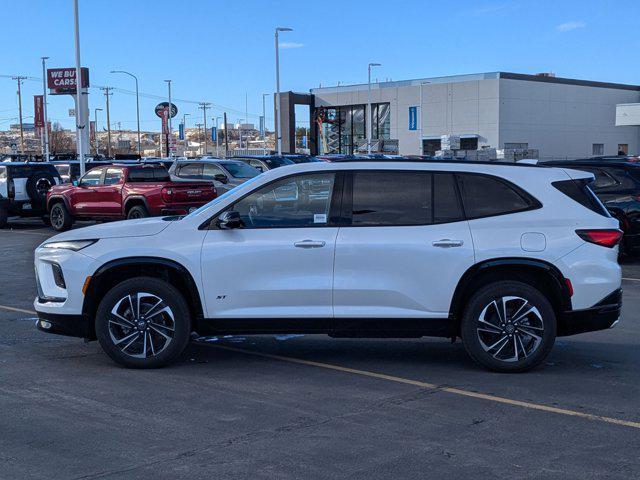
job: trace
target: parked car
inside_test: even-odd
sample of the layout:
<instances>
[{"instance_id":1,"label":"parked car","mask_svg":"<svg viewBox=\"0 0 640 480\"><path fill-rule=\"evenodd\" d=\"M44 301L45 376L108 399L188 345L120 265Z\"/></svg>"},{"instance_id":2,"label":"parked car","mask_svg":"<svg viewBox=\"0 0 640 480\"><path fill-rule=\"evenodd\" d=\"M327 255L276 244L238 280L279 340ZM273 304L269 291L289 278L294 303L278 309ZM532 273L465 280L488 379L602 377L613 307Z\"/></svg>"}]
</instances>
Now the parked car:
<instances>
[{"instance_id":1,"label":"parked car","mask_svg":"<svg viewBox=\"0 0 640 480\"><path fill-rule=\"evenodd\" d=\"M46 224L48 220L46 206L46 200L47 192L54 186L63 182L55 167L50 164L38 162L6 162L0 164L0 228L5 228L9 216L28 217L41 217Z\"/></svg>"},{"instance_id":2,"label":"parked car","mask_svg":"<svg viewBox=\"0 0 640 480\"><path fill-rule=\"evenodd\" d=\"M259 170L242 161L230 159L219 159L211 157L189 160L177 160L169 169L172 181L209 181L214 183L219 193L223 193L231 189L260 174Z\"/></svg>"},{"instance_id":3,"label":"parked car","mask_svg":"<svg viewBox=\"0 0 640 480\"><path fill-rule=\"evenodd\" d=\"M234 160L238 160L246 163L262 172L289 165L294 165L295 163L290 159L283 156L257 156L253 157L249 156L245 156L241 157L233 157Z\"/></svg>"},{"instance_id":4,"label":"parked car","mask_svg":"<svg viewBox=\"0 0 640 480\"><path fill-rule=\"evenodd\" d=\"M317 162L325 161L313 156L300 154L285 154L282 156L292 161L294 164Z\"/></svg>"},{"instance_id":5,"label":"parked car","mask_svg":"<svg viewBox=\"0 0 640 480\"><path fill-rule=\"evenodd\" d=\"M589 159L566 161L556 161L543 163L548 166L560 166L585 171L593 174L595 178L589 186L609 211L619 222L620 227L624 234L620 247L621 253L631 255L640 253L640 166L635 157L599 157Z\"/></svg>"},{"instance_id":6,"label":"parked car","mask_svg":"<svg viewBox=\"0 0 640 480\"><path fill-rule=\"evenodd\" d=\"M171 182L168 171L163 167L156 165L123 165L115 164L110 166L94 168L88 172L74 185L64 185L53 187L47 195L47 206L52 227L59 232L69 229L76 218L104 219L135 219L160 215L182 215L203 205L216 197L217 193L214 185L204 182Z\"/></svg>"},{"instance_id":7,"label":"parked car","mask_svg":"<svg viewBox=\"0 0 640 480\"><path fill-rule=\"evenodd\" d=\"M80 162L76 160L71 161L52 161L51 163L57 170L62 180L62 183L72 183L76 181L80 178L81 174ZM99 161L95 161L85 162L85 172L97 167L105 166L114 164L110 161L103 160Z\"/></svg>"},{"instance_id":8,"label":"parked car","mask_svg":"<svg viewBox=\"0 0 640 480\"><path fill-rule=\"evenodd\" d=\"M106 353L119 364L137 368L158 367L177 359L187 344L193 330L202 335L265 333L324 333L337 337L461 337L468 355L489 369L507 372L523 371L540 364L552 349L556 336L610 328L617 322L621 307L621 269L617 262L618 224L584 184L593 175L580 171L517 165L381 161L373 162L311 163L265 172L183 218L147 219L77 229L48 239L35 252L38 328L44 331L98 340ZM326 185L324 192L307 188L311 185Z\"/></svg>"}]
</instances>

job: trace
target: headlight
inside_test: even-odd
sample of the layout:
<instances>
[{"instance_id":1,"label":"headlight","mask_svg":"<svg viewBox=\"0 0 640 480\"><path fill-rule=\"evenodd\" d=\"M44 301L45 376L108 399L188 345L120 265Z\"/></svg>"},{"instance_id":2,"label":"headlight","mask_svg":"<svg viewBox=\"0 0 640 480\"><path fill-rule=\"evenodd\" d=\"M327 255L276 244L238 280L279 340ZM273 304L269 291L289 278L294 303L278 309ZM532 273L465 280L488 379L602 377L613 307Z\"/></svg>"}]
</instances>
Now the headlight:
<instances>
[{"instance_id":1,"label":"headlight","mask_svg":"<svg viewBox=\"0 0 640 480\"><path fill-rule=\"evenodd\" d=\"M41 248L62 249L66 249L74 251L78 251L87 247L97 242L97 239L90 240L80 240L64 241L45 243Z\"/></svg>"}]
</instances>

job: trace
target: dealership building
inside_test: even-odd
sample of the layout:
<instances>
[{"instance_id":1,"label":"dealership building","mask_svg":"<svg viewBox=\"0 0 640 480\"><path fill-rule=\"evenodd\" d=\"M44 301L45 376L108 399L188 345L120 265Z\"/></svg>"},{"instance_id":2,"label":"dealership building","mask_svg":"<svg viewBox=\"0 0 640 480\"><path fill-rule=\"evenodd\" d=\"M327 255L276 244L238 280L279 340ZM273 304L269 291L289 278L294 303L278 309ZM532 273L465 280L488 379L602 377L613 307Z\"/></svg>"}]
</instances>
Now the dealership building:
<instances>
[{"instance_id":1,"label":"dealership building","mask_svg":"<svg viewBox=\"0 0 640 480\"><path fill-rule=\"evenodd\" d=\"M640 125L617 122L616 107L620 104L636 104L640 102L640 86L562 78L549 74L532 75L500 72L371 83L370 91L372 119L372 150L404 154L432 154L442 149L442 136L460 137L460 150L501 149L536 149L541 159L585 157L595 155L615 155L620 151L636 154L640 151ZM370 87L366 84L314 88L307 93L282 92L281 97L283 151L293 152L299 143L294 127L302 124L310 126L309 138L304 141L312 154L335 153L348 154L366 150L367 128L366 114ZM296 118L300 105L308 105L309 118Z\"/></svg>"}]
</instances>

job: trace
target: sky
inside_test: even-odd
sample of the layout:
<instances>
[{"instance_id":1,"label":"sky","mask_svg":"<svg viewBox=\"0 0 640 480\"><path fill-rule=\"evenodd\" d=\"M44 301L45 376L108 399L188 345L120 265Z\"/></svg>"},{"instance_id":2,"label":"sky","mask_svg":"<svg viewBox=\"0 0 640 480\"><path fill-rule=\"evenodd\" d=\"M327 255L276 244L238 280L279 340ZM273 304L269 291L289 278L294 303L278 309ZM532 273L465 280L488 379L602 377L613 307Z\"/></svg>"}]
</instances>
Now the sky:
<instances>
[{"instance_id":1,"label":"sky","mask_svg":"<svg viewBox=\"0 0 640 480\"><path fill-rule=\"evenodd\" d=\"M124 75L109 74L110 70L126 70L139 76L142 130L160 130L160 119L154 115L154 106L167 97L166 79L172 79L172 95L180 120L186 112L188 127L204 120L198 102L212 102L207 122L226 111L230 122L245 118L245 95L248 99L249 122L257 124L262 111L262 94L275 92L274 28L278 26L294 28L280 37L281 91L307 92L313 87L366 82L368 62L381 63L372 76L380 81L496 71L524 73L554 72L557 76L640 85L640 37L637 33L640 4L637 0L603 1L581 0L430 1L408 0L239 1L207 0L79 0L82 65L90 69L90 109L105 108L101 86L115 87L110 102L112 128L136 128L134 80ZM4 17L0 55L0 130L6 130L18 117L17 87L12 75L28 76L22 85L24 122L33 122L33 95L42 93L40 56L49 56L48 67L75 67L73 0L0 0ZM74 103L70 95L49 96L49 119L71 129L75 122L67 113ZM267 97L267 127L273 126L273 98ZM104 110L98 117L99 130L105 126Z\"/></svg>"}]
</instances>

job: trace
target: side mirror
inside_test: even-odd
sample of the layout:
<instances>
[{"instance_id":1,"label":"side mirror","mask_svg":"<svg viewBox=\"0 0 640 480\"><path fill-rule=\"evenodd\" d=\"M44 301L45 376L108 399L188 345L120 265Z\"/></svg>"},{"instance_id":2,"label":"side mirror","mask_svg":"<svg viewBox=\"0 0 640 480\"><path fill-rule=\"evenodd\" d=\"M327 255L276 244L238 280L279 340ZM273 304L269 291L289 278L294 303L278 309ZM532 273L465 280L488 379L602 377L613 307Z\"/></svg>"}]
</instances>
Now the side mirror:
<instances>
[{"instance_id":1,"label":"side mirror","mask_svg":"<svg viewBox=\"0 0 640 480\"><path fill-rule=\"evenodd\" d=\"M220 182L224 184L227 184L229 180L228 181L228 177L224 174L220 173L214 175L214 180Z\"/></svg>"},{"instance_id":2,"label":"side mirror","mask_svg":"<svg viewBox=\"0 0 640 480\"><path fill-rule=\"evenodd\" d=\"M243 226L243 222L240 216L239 212L234 211L230 210L222 213L218 218L216 222L217 227L225 230L241 228Z\"/></svg>"},{"instance_id":3,"label":"side mirror","mask_svg":"<svg viewBox=\"0 0 640 480\"><path fill-rule=\"evenodd\" d=\"M262 166L255 166L254 168L261 172L262 173L264 173L264 170Z\"/></svg>"}]
</instances>

